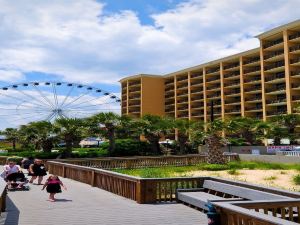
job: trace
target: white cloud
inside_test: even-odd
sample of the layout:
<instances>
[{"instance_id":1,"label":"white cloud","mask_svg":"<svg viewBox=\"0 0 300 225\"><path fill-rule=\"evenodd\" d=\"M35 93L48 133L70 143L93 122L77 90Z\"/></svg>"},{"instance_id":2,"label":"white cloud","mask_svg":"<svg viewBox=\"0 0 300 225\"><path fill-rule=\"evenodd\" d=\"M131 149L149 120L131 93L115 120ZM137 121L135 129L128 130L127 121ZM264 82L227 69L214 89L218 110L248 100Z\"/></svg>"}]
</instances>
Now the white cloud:
<instances>
[{"instance_id":1,"label":"white cloud","mask_svg":"<svg viewBox=\"0 0 300 225\"><path fill-rule=\"evenodd\" d=\"M200 0L192 0L186 1L165 12L153 15L154 25L143 25L135 13L131 11L124 11L106 16L103 12L105 5L92 0L61 1L63 0L46 1L32 0L28 1L16 0L0 0L0 80L9 81L24 79L21 73L35 71L55 75L64 80L75 82L94 83L115 83L124 76L132 74L143 73L160 74L199 64L214 59L256 47L260 44L252 36L271 28L299 18L298 6L300 6L300 0L283 1L279 0L268 1L260 0Z\"/></svg>"}]
</instances>

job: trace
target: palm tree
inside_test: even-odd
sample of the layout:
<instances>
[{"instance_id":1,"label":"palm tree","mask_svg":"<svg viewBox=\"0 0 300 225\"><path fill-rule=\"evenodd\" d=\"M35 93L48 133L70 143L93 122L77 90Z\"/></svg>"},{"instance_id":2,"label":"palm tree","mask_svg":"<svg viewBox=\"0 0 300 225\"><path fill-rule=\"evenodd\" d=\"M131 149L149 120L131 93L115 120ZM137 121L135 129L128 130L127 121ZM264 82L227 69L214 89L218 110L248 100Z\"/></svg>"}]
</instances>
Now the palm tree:
<instances>
[{"instance_id":1,"label":"palm tree","mask_svg":"<svg viewBox=\"0 0 300 225\"><path fill-rule=\"evenodd\" d=\"M279 125L277 126L285 127L290 135L291 141L291 143L293 143L296 137L295 136L295 130L298 125L300 125L300 115L298 114L282 114L275 117L274 117L272 121Z\"/></svg>"},{"instance_id":2,"label":"palm tree","mask_svg":"<svg viewBox=\"0 0 300 225\"><path fill-rule=\"evenodd\" d=\"M274 140L274 145L280 145L281 143L281 139L286 138L291 138L291 136L286 128L281 126L281 125L274 123L268 123L266 128L265 131L265 137Z\"/></svg>"},{"instance_id":3,"label":"palm tree","mask_svg":"<svg viewBox=\"0 0 300 225\"><path fill-rule=\"evenodd\" d=\"M140 124L138 129L141 135L142 135L150 142L151 146L152 152L156 154L161 154L161 150L159 144L159 140L167 134L172 128L172 123L170 119L168 118L164 118L157 115L145 115L136 123Z\"/></svg>"},{"instance_id":4,"label":"palm tree","mask_svg":"<svg viewBox=\"0 0 300 225\"><path fill-rule=\"evenodd\" d=\"M11 142L12 142L12 146L13 150L16 150L16 143L18 139L18 129L14 128L6 128L2 133L4 136L5 134L6 140L7 140Z\"/></svg>"},{"instance_id":5,"label":"palm tree","mask_svg":"<svg viewBox=\"0 0 300 225\"><path fill-rule=\"evenodd\" d=\"M66 147L65 151L63 153L63 157L70 157L72 151L73 143L81 138L83 133L84 128L84 124L82 119L74 118L60 118L54 121L54 132L61 138L65 141Z\"/></svg>"},{"instance_id":6,"label":"palm tree","mask_svg":"<svg viewBox=\"0 0 300 225\"><path fill-rule=\"evenodd\" d=\"M262 120L246 117L236 117L235 118L231 118L231 119L226 121L227 125L227 134L232 134L239 137L238 140L243 139L246 145L254 145L258 144L261 140L264 133L264 129L267 127L265 122L261 121Z\"/></svg>"},{"instance_id":7,"label":"palm tree","mask_svg":"<svg viewBox=\"0 0 300 225\"><path fill-rule=\"evenodd\" d=\"M35 122L32 122L27 125L27 132L29 132L29 130L34 134L34 138L33 140L35 147L35 149L39 149L41 148L46 152L51 152L51 150L53 147L54 134L53 133L53 126L50 122L46 121L39 121Z\"/></svg>"},{"instance_id":8,"label":"palm tree","mask_svg":"<svg viewBox=\"0 0 300 225\"><path fill-rule=\"evenodd\" d=\"M108 138L109 142L109 148L108 150L110 155L113 155L115 148L115 133L117 129L120 125L121 121L121 119L120 115L117 114L112 112L102 112L100 113L95 115L90 118L90 125L91 125L97 129L101 129L101 125L105 130L104 135Z\"/></svg>"},{"instance_id":9,"label":"palm tree","mask_svg":"<svg viewBox=\"0 0 300 225\"><path fill-rule=\"evenodd\" d=\"M194 122L186 119L177 119L175 120L174 121L174 125L173 125L176 130L177 128L177 137L179 145L180 150L180 154L184 154L186 151L186 145L189 140L189 138L191 131L193 123Z\"/></svg>"}]
</instances>

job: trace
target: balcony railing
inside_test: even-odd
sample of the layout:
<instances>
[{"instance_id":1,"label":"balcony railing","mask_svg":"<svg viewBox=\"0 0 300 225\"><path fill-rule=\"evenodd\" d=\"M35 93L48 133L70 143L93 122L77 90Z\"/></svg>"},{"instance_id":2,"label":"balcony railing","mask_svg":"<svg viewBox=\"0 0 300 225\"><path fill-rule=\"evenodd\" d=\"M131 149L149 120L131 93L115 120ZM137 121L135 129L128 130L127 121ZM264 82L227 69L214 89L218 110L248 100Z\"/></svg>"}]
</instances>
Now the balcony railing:
<instances>
[{"instance_id":1,"label":"balcony railing","mask_svg":"<svg viewBox=\"0 0 300 225\"><path fill-rule=\"evenodd\" d=\"M186 85L179 85L178 84L177 89L181 89L188 88L188 86Z\"/></svg>"},{"instance_id":2,"label":"balcony railing","mask_svg":"<svg viewBox=\"0 0 300 225\"><path fill-rule=\"evenodd\" d=\"M225 66L222 68L225 70L237 67L241 64L239 62L235 62L237 63L233 63Z\"/></svg>"},{"instance_id":3,"label":"balcony railing","mask_svg":"<svg viewBox=\"0 0 300 225\"><path fill-rule=\"evenodd\" d=\"M168 88L166 88L165 91L167 92L173 90L174 92L174 88L172 87Z\"/></svg>"},{"instance_id":4,"label":"balcony railing","mask_svg":"<svg viewBox=\"0 0 300 225\"><path fill-rule=\"evenodd\" d=\"M283 72L279 73L276 73L278 74L268 77L266 77L265 80L267 82L279 79L281 79L285 78L285 73Z\"/></svg>"},{"instance_id":5,"label":"balcony railing","mask_svg":"<svg viewBox=\"0 0 300 225\"><path fill-rule=\"evenodd\" d=\"M297 58L293 59L290 60L290 62L291 64L298 63L300 62L300 57Z\"/></svg>"},{"instance_id":6,"label":"balcony railing","mask_svg":"<svg viewBox=\"0 0 300 225\"><path fill-rule=\"evenodd\" d=\"M239 105L241 101L239 100L241 99L235 99L233 100L225 100L225 104L233 104L238 103Z\"/></svg>"},{"instance_id":7,"label":"balcony railing","mask_svg":"<svg viewBox=\"0 0 300 225\"><path fill-rule=\"evenodd\" d=\"M291 76L300 76L300 71L291 71Z\"/></svg>"},{"instance_id":8,"label":"balcony railing","mask_svg":"<svg viewBox=\"0 0 300 225\"><path fill-rule=\"evenodd\" d=\"M204 91L203 90L203 88L201 88L197 89L191 90L191 93L196 93Z\"/></svg>"},{"instance_id":9,"label":"balcony railing","mask_svg":"<svg viewBox=\"0 0 300 225\"><path fill-rule=\"evenodd\" d=\"M261 106L251 107L245 107L245 110L248 111L262 110L262 104Z\"/></svg>"},{"instance_id":10,"label":"balcony railing","mask_svg":"<svg viewBox=\"0 0 300 225\"><path fill-rule=\"evenodd\" d=\"M263 46L264 50L265 49L278 44L283 43L283 38L279 38L279 39L265 43Z\"/></svg>"},{"instance_id":11,"label":"balcony railing","mask_svg":"<svg viewBox=\"0 0 300 225\"><path fill-rule=\"evenodd\" d=\"M228 78L233 77L240 75L240 72L238 71L230 73L224 75L224 78Z\"/></svg>"},{"instance_id":12,"label":"balcony railing","mask_svg":"<svg viewBox=\"0 0 300 225\"><path fill-rule=\"evenodd\" d=\"M285 65L284 61L280 61L273 63L270 65L264 67L265 71L266 71L276 68L281 67Z\"/></svg>"},{"instance_id":13,"label":"balcony railing","mask_svg":"<svg viewBox=\"0 0 300 225\"><path fill-rule=\"evenodd\" d=\"M240 90L238 91L233 91L225 92L225 95L229 95L240 94Z\"/></svg>"},{"instance_id":14,"label":"balcony railing","mask_svg":"<svg viewBox=\"0 0 300 225\"><path fill-rule=\"evenodd\" d=\"M177 100L177 102L178 104L183 103L184 103L188 102L188 98L182 98L184 99Z\"/></svg>"},{"instance_id":15,"label":"balcony railing","mask_svg":"<svg viewBox=\"0 0 300 225\"><path fill-rule=\"evenodd\" d=\"M277 50L279 51L275 51L271 54L266 55L265 58L265 59L269 59L283 54L284 52L284 50Z\"/></svg>"},{"instance_id":16,"label":"balcony railing","mask_svg":"<svg viewBox=\"0 0 300 225\"><path fill-rule=\"evenodd\" d=\"M254 91L261 90L261 85L255 85L254 87L250 88L245 88L244 90L245 92L249 92Z\"/></svg>"},{"instance_id":17,"label":"balcony railing","mask_svg":"<svg viewBox=\"0 0 300 225\"><path fill-rule=\"evenodd\" d=\"M294 52L300 50L300 45L295 45L297 46L293 46L289 48L290 52Z\"/></svg>"},{"instance_id":18,"label":"balcony railing","mask_svg":"<svg viewBox=\"0 0 300 225\"><path fill-rule=\"evenodd\" d=\"M184 96L189 94L187 92L183 92L181 93L177 93L177 96Z\"/></svg>"},{"instance_id":19,"label":"balcony railing","mask_svg":"<svg viewBox=\"0 0 300 225\"><path fill-rule=\"evenodd\" d=\"M270 115L278 115L285 114L288 112L285 110L281 110L277 111L273 111L266 114Z\"/></svg>"},{"instance_id":20,"label":"balcony railing","mask_svg":"<svg viewBox=\"0 0 300 225\"><path fill-rule=\"evenodd\" d=\"M224 83L224 87L228 87L238 85L240 84L240 81L235 81L237 82Z\"/></svg>"},{"instance_id":21,"label":"balcony railing","mask_svg":"<svg viewBox=\"0 0 300 225\"><path fill-rule=\"evenodd\" d=\"M191 82L191 86L198 85L202 85L203 83L202 79L200 83L199 81L197 82Z\"/></svg>"},{"instance_id":22,"label":"balcony railing","mask_svg":"<svg viewBox=\"0 0 300 225\"><path fill-rule=\"evenodd\" d=\"M212 95L208 95L207 98L214 98L221 97L221 94L216 94Z\"/></svg>"},{"instance_id":23,"label":"balcony railing","mask_svg":"<svg viewBox=\"0 0 300 225\"><path fill-rule=\"evenodd\" d=\"M176 108L179 110L188 110L188 105L184 106L183 106Z\"/></svg>"},{"instance_id":24,"label":"balcony railing","mask_svg":"<svg viewBox=\"0 0 300 225\"><path fill-rule=\"evenodd\" d=\"M203 75L203 73L199 74L193 74L192 73L191 78L201 78Z\"/></svg>"},{"instance_id":25,"label":"balcony railing","mask_svg":"<svg viewBox=\"0 0 300 225\"><path fill-rule=\"evenodd\" d=\"M297 33L289 35L289 40L292 40L300 37L300 32L297 32Z\"/></svg>"},{"instance_id":26,"label":"balcony railing","mask_svg":"<svg viewBox=\"0 0 300 225\"><path fill-rule=\"evenodd\" d=\"M220 87L220 85L212 85L214 86L210 86L206 87L206 91L207 90L219 89Z\"/></svg>"},{"instance_id":27,"label":"balcony railing","mask_svg":"<svg viewBox=\"0 0 300 225\"><path fill-rule=\"evenodd\" d=\"M224 113L239 113L242 111L239 109L229 109L224 111L226 112Z\"/></svg>"},{"instance_id":28,"label":"balcony railing","mask_svg":"<svg viewBox=\"0 0 300 225\"><path fill-rule=\"evenodd\" d=\"M260 81L261 80L261 76L256 76L250 79L248 78L249 79L244 79L244 83L247 83L256 81Z\"/></svg>"},{"instance_id":29,"label":"balcony railing","mask_svg":"<svg viewBox=\"0 0 300 225\"><path fill-rule=\"evenodd\" d=\"M128 85L130 86L140 85L141 84L140 81L136 81L138 82L133 82Z\"/></svg>"},{"instance_id":30,"label":"balcony railing","mask_svg":"<svg viewBox=\"0 0 300 225\"><path fill-rule=\"evenodd\" d=\"M251 98L245 98L245 101L261 101L262 99L262 97L255 97Z\"/></svg>"},{"instance_id":31,"label":"balcony railing","mask_svg":"<svg viewBox=\"0 0 300 225\"><path fill-rule=\"evenodd\" d=\"M261 67L260 66L257 66L253 67L254 68L244 70L244 74L255 72L257 72L261 70Z\"/></svg>"},{"instance_id":32,"label":"balcony railing","mask_svg":"<svg viewBox=\"0 0 300 225\"><path fill-rule=\"evenodd\" d=\"M281 86L279 87L270 89L266 89L266 91L264 92L269 93L282 91L285 91L285 86Z\"/></svg>"},{"instance_id":33,"label":"balcony railing","mask_svg":"<svg viewBox=\"0 0 300 225\"><path fill-rule=\"evenodd\" d=\"M261 61L260 60L260 56L256 57L255 57L244 61L244 65L250 64L253 63Z\"/></svg>"},{"instance_id":34,"label":"balcony railing","mask_svg":"<svg viewBox=\"0 0 300 225\"><path fill-rule=\"evenodd\" d=\"M286 98L280 98L282 99L268 100L265 102L268 104L281 103L286 102Z\"/></svg>"},{"instance_id":35,"label":"balcony railing","mask_svg":"<svg viewBox=\"0 0 300 225\"><path fill-rule=\"evenodd\" d=\"M174 97L174 94L169 94L164 96L166 97L164 98L170 98Z\"/></svg>"},{"instance_id":36,"label":"balcony railing","mask_svg":"<svg viewBox=\"0 0 300 225\"><path fill-rule=\"evenodd\" d=\"M183 77L181 78L177 78L177 82L183 81L189 79L187 77Z\"/></svg>"}]
</instances>

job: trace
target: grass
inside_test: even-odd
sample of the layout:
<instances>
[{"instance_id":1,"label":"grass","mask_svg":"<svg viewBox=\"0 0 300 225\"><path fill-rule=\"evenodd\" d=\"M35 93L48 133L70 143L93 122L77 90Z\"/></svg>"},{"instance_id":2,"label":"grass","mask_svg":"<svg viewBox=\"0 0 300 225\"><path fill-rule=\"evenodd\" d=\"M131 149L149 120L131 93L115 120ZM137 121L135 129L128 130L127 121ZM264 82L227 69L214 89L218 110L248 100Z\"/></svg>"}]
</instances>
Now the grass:
<instances>
[{"instance_id":1,"label":"grass","mask_svg":"<svg viewBox=\"0 0 300 225\"><path fill-rule=\"evenodd\" d=\"M183 166L177 167L173 166L159 167L152 168L130 169L116 169L112 171L114 171L125 174L139 177L148 178L157 178L178 177L187 176L187 173L200 170L205 171L221 171L228 170L228 174L234 175L238 175L240 174L238 170L244 169L248 169L252 170L256 169L265 170L280 170L280 174L285 174L286 172L281 170L295 170L300 171L300 164L289 164L271 163L261 162L239 161L231 162L227 164L223 165L215 164L200 164L192 166ZM268 180L275 180L277 177L269 177ZM299 176L299 185L300 183L300 174Z\"/></svg>"},{"instance_id":2,"label":"grass","mask_svg":"<svg viewBox=\"0 0 300 225\"><path fill-rule=\"evenodd\" d=\"M269 177L265 177L264 180L268 181L272 181L277 179L277 177L275 176L271 176Z\"/></svg>"}]
</instances>

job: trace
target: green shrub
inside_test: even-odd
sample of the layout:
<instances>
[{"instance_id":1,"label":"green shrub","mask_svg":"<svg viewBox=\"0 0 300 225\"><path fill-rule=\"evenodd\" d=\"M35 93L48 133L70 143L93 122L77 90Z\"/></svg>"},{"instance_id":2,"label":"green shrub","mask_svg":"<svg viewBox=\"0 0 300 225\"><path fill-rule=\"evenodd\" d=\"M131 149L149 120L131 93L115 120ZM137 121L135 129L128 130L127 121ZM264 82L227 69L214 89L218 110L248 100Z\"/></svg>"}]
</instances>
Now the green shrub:
<instances>
[{"instance_id":1,"label":"green shrub","mask_svg":"<svg viewBox=\"0 0 300 225\"><path fill-rule=\"evenodd\" d=\"M293 176L293 183L297 185L300 185L300 174Z\"/></svg>"},{"instance_id":2,"label":"green shrub","mask_svg":"<svg viewBox=\"0 0 300 225\"><path fill-rule=\"evenodd\" d=\"M228 169L228 165L224 164L200 164L199 166L201 170L214 171L226 170Z\"/></svg>"},{"instance_id":3,"label":"green shrub","mask_svg":"<svg viewBox=\"0 0 300 225\"><path fill-rule=\"evenodd\" d=\"M233 175L239 175L240 173L235 169L230 169L228 172L228 174Z\"/></svg>"},{"instance_id":4,"label":"green shrub","mask_svg":"<svg viewBox=\"0 0 300 225\"><path fill-rule=\"evenodd\" d=\"M269 181L276 180L278 178L275 176L271 176L269 177L265 177L264 180Z\"/></svg>"}]
</instances>

